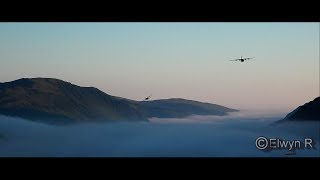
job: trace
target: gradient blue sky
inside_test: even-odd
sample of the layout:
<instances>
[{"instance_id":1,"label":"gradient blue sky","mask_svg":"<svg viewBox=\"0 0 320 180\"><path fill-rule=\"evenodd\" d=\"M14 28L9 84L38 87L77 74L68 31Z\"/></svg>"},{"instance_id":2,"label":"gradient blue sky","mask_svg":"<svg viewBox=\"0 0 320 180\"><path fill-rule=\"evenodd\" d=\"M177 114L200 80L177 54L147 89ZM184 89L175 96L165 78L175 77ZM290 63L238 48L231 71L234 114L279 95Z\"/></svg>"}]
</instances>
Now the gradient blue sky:
<instances>
[{"instance_id":1,"label":"gradient blue sky","mask_svg":"<svg viewBox=\"0 0 320 180\"><path fill-rule=\"evenodd\" d=\"M319 96L319 23L0 23L0 82L10 81L24 77L51 77L61 79L82 86L94 86L111 95L119 96L137 100L141 100L152 92L152 99L170 98L177 97L215 103L234 108L248 109L272 109L276 108L289 110ZM255 57L254 60L243 63L228 61L242 56L247 57Z\"/></svg>"}]
</instances>

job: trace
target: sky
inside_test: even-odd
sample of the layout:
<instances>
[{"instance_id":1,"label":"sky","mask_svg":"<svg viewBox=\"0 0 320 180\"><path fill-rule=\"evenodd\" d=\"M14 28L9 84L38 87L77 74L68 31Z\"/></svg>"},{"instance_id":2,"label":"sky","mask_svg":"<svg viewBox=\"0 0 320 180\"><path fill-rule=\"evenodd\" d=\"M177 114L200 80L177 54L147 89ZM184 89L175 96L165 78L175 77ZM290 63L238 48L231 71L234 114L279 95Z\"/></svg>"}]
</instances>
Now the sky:
<instances>
[{"instance_id":1,"label":"sky","mask_svg":"<svg viewBox=\"0 0 320 180\"><path fill-rule=\"evenodd\" d=\"M183 98L218 104L232 108L243 109L278 109L291 110L319 96L319 23L181 23L109 23L0 23L0 82L12 81L20 78L47 77L61 79L82 86L93 86L111 95L137 100L141 100L152 93L151 99ZM241 56L255 58L244 63L229 61Z\"/></svg>"}]
</instances>

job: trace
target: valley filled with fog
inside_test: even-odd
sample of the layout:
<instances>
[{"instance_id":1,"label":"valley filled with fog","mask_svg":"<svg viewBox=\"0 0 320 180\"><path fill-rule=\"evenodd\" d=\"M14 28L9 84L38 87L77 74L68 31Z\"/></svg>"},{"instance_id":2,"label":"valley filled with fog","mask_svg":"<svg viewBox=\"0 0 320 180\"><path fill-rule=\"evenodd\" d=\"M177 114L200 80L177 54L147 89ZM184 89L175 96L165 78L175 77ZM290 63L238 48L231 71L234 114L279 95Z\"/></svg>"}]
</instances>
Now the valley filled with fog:
<instances>
[{"instance_id":1,"label":"valley filled with fog","mask_svg":"<svg viewBox=\"0 0 320 180\"><path fill-rule=\"evenodd\" d=\"M4 116L0 116L0 156L3 157L320 157L319 144L319 132L320 128L319 121L299 123L298 122L275 125L273 123L283 118L286 113L272 113L257 111L241 111L231 113L227 116L191 116L187 118L169 118L165 119L159 118L152 118L147 122L128 122L106 123L77 124L62 126L57 126L34 122L18 118ZM286 140L302 140L305 138L313 138L316 142L315 149L296 150L296 154L291 156L284 155L289 150L274 150L267 152L258 150L255 145L255 141L260 135L269 138L280 138Z\"/></svg>"}]
</instances>

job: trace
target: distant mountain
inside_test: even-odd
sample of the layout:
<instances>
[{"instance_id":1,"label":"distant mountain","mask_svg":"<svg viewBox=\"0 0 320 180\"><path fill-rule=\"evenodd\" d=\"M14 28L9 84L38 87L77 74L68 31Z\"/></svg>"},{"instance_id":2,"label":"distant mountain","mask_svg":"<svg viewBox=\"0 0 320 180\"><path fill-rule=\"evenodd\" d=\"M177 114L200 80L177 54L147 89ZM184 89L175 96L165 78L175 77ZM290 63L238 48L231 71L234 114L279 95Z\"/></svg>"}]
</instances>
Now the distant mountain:
<instances>
[{"instance_id":1,"label":"distant mountain","mask_svg":"<svg viewBox=\"0 0 320 180\"><path fill-rule=\"evenodd\" d=\"M93 87L81 87L61 80L50 78L23 78L12 82L0 83L0 114L18 117L36 121L44 121L50 123L63 123L74 122L97 121L147 121L149 117L185 117L193 114L206 115L224 115L228 112L236 111L236 110L213 104L199 102L181 99L173 99L149 101L135 101L119 97L109 95Z\"/></svg>"},{"instance_id":2,"label":"distant mountain","mask_svg":"<svg viewBox=\"0 0 320 180\"><path fill-rule=\"evenodd\" d=\"M61 122L97 120L148 120L140 112L136 110L136 105L125 100L113 97L93 87L80 87L61 80L48 78L43 78L25 79L25 78L14 81L0 84L0 114L11 116L16 116L33 120L46 120L50 122L55 121Z\"/></svg>"},{"instance_id":3,"label":"distant mountain","mask_svg":"<svg viewBox=\"0 0 320 180\"><path fill-rule=\"evenodd\" d=\"M214 104L198 102L199 101L187 100L178 98L174 98L172 99L168 99L149 101L143 101L139 103L144 106L148 111L147 110L147 115L148 117L171 118L180 118L192 115L194 114L199 115L225 115L229 112L237 111L237 110Z\"/></svg>"},{"instance_id":4,"label":"distant mountain","mask_svg":"<svg viewBox=\"0 0 320 180\"><path fill-rule=\"evenodd\" d=\"M320 121L320 97L317 97L312 101L300 106L286 116L283 120L284 121Z\"/></svg>"}]
</instances>

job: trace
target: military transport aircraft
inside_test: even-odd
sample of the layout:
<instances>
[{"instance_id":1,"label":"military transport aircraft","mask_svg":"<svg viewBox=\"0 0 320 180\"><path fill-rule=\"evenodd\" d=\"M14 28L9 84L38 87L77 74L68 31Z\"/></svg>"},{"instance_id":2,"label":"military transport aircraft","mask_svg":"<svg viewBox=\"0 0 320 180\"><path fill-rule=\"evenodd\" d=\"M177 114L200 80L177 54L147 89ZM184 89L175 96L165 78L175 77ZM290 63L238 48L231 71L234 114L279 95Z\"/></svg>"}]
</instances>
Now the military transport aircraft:
<instances>
[{"instance_id":1,"label":"military transport aircraft","mask_svg":"<svg viewBox=\"0 0 320 180\"><path fill-rule=\"evenodd\" d=\"M242 55L240 59L229 60L232 61L238 61L243 62L250 59L253 59L255 57L249 58L242 58Z\"/></svg>"}]
</instances>

